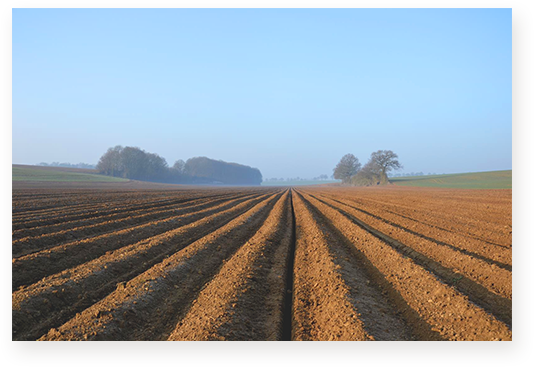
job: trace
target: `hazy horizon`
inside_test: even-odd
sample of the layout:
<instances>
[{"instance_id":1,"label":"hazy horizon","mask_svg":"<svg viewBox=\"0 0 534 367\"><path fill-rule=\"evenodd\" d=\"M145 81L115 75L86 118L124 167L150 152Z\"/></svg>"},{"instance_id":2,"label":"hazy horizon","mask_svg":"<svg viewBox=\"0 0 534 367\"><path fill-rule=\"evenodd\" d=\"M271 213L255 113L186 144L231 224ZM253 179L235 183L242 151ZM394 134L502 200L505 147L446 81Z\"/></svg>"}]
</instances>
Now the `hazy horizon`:
<instances>
[{"instance_id":1,"label":"hazy horizon","mask_svg":"<svg viewBox=\"0 0 534 367\"><path fill-rule=\"evenodd\" d=\"M13 9L13 165L60 162L96 164L110 146L135 146L165 158L170 166L175 160L201 156L258 167L265 178L295 177L310 178L326 173L329 177L340 158L347 153L355 154L363 165L374 150L387 149L395 151L406 172L462 173L512 169L512 9L59 9Z\"/></svg>"}]
</instances>

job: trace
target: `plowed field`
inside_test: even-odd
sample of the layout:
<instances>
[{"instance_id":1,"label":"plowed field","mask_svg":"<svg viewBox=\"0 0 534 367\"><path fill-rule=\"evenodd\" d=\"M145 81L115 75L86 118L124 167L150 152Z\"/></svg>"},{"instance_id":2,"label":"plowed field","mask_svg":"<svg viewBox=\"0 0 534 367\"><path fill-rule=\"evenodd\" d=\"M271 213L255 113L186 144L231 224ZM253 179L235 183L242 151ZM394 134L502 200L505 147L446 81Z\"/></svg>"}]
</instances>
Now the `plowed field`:
<instances>
[{"instance_id":1,"label":"plowed field","mask_svg":"<svg viewBox=\"0 0 534 367\"><path fill-rule=\"evenodd\" d=\"M312 186L293 189L276 187L163 190L51 190L14 190L12 206L12 340L512 340L512 190L458 190L393 187L362 189Z\"/></svg>"}]
</instances>

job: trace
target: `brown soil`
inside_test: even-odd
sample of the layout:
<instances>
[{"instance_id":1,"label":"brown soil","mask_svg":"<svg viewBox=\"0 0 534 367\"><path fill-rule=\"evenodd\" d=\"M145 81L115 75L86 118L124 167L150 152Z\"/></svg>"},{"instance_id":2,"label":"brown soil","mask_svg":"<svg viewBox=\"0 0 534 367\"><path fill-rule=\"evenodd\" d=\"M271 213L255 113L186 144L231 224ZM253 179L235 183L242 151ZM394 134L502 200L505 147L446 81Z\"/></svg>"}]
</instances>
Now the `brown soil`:
<instances>
[{"instance_id":1,"label":"brown soil","mask_svg":"<svg viewBox=\"0 0 534 367\"><path fill-rule=\"evenodd\" d=\"M467 294L471 299L483 306L497 317L510 324L512 307L511 298L511 271L500 268L493 263L488 263L470 255L456 250L453 246L449 246L442 242L431 241L417 233L409 232L389 223L371 216L363 215L342 203L326 199L320 201L335 209L358 225L385 242L404 255L409 257L437 275L444 281Z\"/></svg>"},{"instance_id":2,"label":"brown soil","mask_svg":"<svg viewBox=\"0 0 534 367\"><path fill-rule=\"evenodd\" d=\"M442 283L430 272L407 257L402 255L388 244L353 222L339 212L315 199L308 197L309 202L319 210L342 235L353 244L356 254L365 259L369 269L379 272L381 277L388 283L382 281L392 300L400 301L399 308L404 314L406 319L411 319L416 328L419 338L455 340L506 340L511 339L511 332L505 324L497 320L482 309L468 300L466 296L460 293L453 288Z\"/></svg>"},{"instance_id":3,"label":"brown soil","mask_svg":"<svg viewBox=\"0 0 534 367\"><path fill-rule=\"evenodd\" d=\"M217 273L223 261L227 259L251 237L250 229L258 230L281 195L274 194L224 226L198 240L126 283L121 285L107 297L78 315L57 329L52 330L41 339L47 340L160 340L168 337L181 314L187 309L192 301L198 297L198 293L204 284Z\"/></svg>"},{"instance_id":4,"label":"brown soil","mask_svg":"<svg viewBox=\"0 0 534 367\"><path fill-rule=\"evenodd\" d=\"M13 253L12 336L14 340L512 340L512 190L462 190L386 187L361 189L341 187L264 188L194 187L127 182L94 185L18 184L13 186Z\"/></svg>"},{"instance_id":5,"label":"brown soil","mask_svg":"<svg viewBox=\"0 0 534 367\"><path fill-rule=\"evenodd\" d=\"M219 198L220 199L205 200L201 199L190 202L184 204L174 205L170 208L153 210L148 209L142 210L133 210L128 213L126 218L119 219L106 217L108 220L94 224L81 225L62 230L56 225L37 228L50 231L49 227L54 227L56 232L24 237L20 239L14 239L13 243L13 257L17 258L27 254L36 252L75 240L79 241L88 238L103 235L101 234L116 232L123 229L139 229L144 228L143 224L148 223L152 226L157 223L166 221L167 219L174 220L184 214L195 212L223 203L228 204L231 199L247 198L251 196L245 196L239 195L239 196Z\"/></svg>"},{"instance_id":6,"label":"brown soil","mask_svg":"<svg viewBox=\"0 0 534 367\"><path fill-rule=\"evenodd\" d=\"M292 227L286 224L291 221L291 205L288 191L277 203L261 228L223 265L218 273L201 291L189 310L170 335L169 340L277 340L282 337L283 325L283 305L286 288L286 266L290 247Z\"/></svg>"},{"instance_id":7,"label":"brown soil","mask_svg":"<svg viewBox=\"0 0 534 367\"><path fill-rule=\"evenodd\" d=\"M294 199L297 231L295 263L293 333L293 340L411 340L410 332L403 320L399 318L394 309L384 298L380 291L371 285L371 280L365 272L355 266L358 261L346 248L338 236L324 225L310 210L310 206L302 200L298 194Z\"/></svg>"}]
</instances>

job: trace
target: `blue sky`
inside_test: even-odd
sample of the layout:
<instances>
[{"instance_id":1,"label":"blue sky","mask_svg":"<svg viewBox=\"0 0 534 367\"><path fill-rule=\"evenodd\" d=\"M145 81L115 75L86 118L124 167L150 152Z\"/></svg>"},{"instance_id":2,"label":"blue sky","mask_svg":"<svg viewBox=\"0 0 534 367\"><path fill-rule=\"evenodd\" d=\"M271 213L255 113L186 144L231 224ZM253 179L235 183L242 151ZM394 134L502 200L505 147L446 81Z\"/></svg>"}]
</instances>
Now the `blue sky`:
<instances>
[{"instance_id":1,"label":"blue sky","mask_svg":"<svg viewBox=\"0 0 534 367\"><path fill-rule=\"evenodd\" d=\"M398 154L405 172L417 171L443 173L512 169L512 13L510 9L314 9L205 9L14 9L13 20L13 163L26 164L55 161L96 163L109 146L136 146L164 157L171 166L175 160L203 156L246 164L261 169L264 178L329 175L342 155L353 152L364 164L375 149L391 149Z\"/></svg>"}]
</instances>

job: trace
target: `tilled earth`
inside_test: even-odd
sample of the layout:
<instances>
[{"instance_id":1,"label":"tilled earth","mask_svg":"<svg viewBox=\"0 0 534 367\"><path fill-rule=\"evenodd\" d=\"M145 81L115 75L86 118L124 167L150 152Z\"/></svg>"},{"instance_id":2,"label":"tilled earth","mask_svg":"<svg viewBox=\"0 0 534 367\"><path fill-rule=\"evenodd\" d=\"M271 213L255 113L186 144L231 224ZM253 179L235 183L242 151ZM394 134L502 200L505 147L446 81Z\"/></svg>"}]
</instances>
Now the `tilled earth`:
<instances>
[{"instance_id":1,"label":"tilled earth","mask_svg":"<svg viewBox=\"0 0 534 367\"><path fill-rule=\"evenodd\" d=\"M457 190L395 187L367 188L318 187L296 188L187 188L182 190L114 189L14 189L12 229L12 340L512 340L512 190Z\"/></svg>"}]
</instances>

